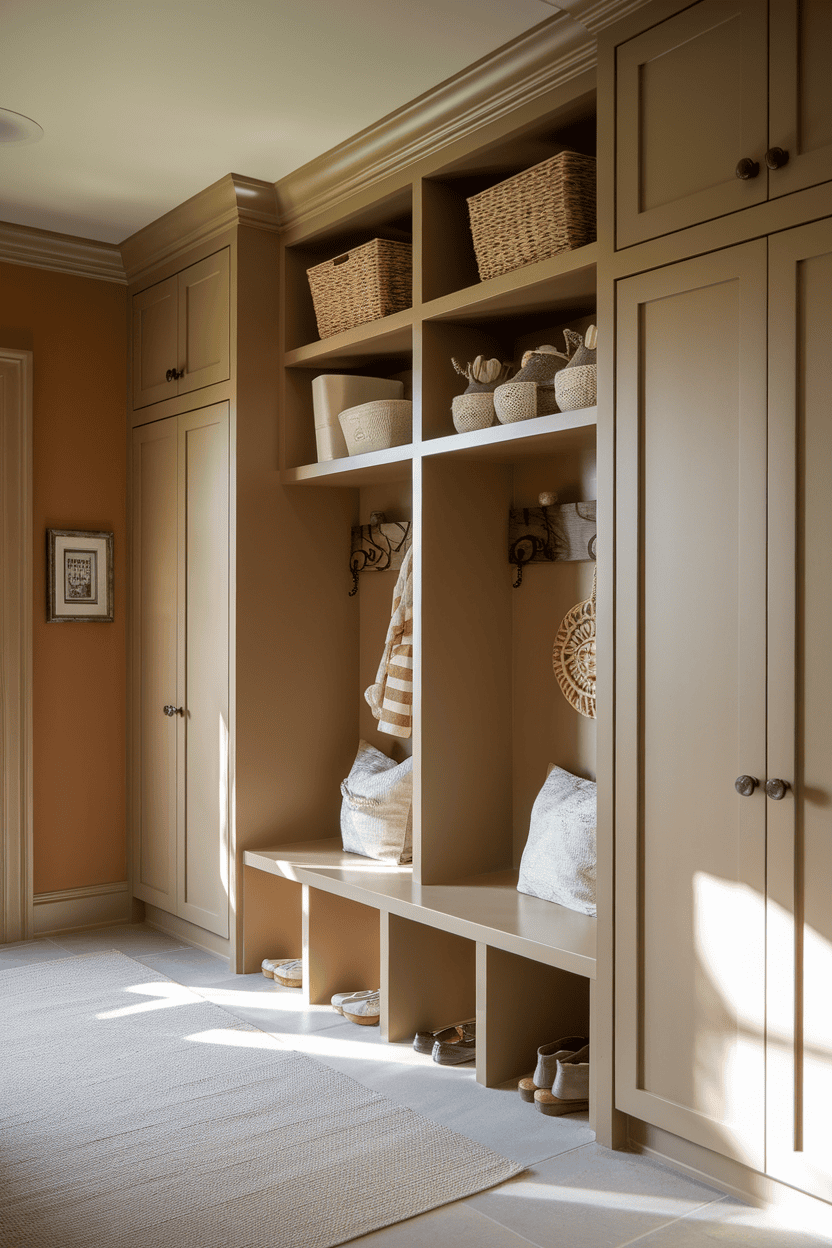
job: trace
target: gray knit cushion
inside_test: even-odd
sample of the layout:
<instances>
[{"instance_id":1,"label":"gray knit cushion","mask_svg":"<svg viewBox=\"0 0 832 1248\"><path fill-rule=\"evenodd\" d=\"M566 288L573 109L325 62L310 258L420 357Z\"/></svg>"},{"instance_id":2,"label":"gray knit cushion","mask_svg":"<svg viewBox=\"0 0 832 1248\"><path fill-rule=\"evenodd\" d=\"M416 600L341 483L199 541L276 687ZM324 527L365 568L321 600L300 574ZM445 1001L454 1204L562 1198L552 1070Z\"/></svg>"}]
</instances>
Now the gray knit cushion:
<instances>
[{"instance_id":1,"label":"gray knit cushion","mask_svg":"<svg viewBox=\"0 0 832 1248\"><path fill-rule=\"evenodd\" d=\"M596 915L596 783L580 778L557 766L553 766L533 805L528 838L521 861L517 887L519 891L553 902L588 915Z\"/></svg>"},{"instance_id":2,"label":"gray knit cushion","mask_svg":"<svg viewBox=\"0 0 832 1248\"><path fill-rule=\"evenodd\" d=\"M349 776L341 783L342 803L340 818L343 848L347 851L394 864L409 863L412 858L412 757L398 764L362 739Z\"/></svg>"}]
</instances>

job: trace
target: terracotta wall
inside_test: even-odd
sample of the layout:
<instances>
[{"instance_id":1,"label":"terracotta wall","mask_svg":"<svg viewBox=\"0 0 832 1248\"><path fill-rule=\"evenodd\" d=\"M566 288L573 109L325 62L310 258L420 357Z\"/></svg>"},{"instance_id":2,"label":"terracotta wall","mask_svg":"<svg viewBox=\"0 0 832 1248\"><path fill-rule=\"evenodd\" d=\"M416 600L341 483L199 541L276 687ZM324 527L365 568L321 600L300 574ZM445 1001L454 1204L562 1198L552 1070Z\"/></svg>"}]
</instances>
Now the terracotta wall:
<instances>
[{"instance_id":1,"label":"terracotta wall","mask_svg":"<svg viewBox=\"0 0 832 1248\"><path fill-rule=\"evenodd\" d=\"M34 351L34 619L33 635L34 727L34 890L36 894L126 879L125 798L126 560L126 288L117 284L0 263L0 346ZM115 554L115 623L45 624L45 529L50 528L113 530Z\"/></svg>"}]
</instances>

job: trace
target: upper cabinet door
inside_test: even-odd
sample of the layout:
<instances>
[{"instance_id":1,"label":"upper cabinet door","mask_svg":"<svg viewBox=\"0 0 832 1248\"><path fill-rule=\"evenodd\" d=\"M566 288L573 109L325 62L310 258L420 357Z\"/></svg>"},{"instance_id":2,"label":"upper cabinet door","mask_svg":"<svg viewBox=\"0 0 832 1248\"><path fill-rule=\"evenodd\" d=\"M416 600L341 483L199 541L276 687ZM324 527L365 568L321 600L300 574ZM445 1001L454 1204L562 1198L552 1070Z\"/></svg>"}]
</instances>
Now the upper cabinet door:
<instances>
[{"instance_id":1,"label":"upper cabinet door","mask_svg":"<svg viewBox=\"0 0 832 1248\"><path fill-rule=\"evenodd\" d=\"M618 282L616 669L616 1105L622 1111L757 1169L762 1168L764 1135L765 885L765 795L740 796L734 785L739 776L766 776L766 243L759 240Z\"/></svg>"},{"instance_id":2,"label":"upper cabinet door","mask_svg":"<svg viewBox=\"0 0 832 1248\"><path fill-rule=\"evenodd\" d=\"M759 203L767 199L767 170L763 159L767 146L767 0L702 0L698 3L617 47L617 246L621 248ZM742 181L736 174L737 163L746 158L758 164L757 174Z\"/></svg>"},{"instance_id":3,"label":"upper cabinet door","mask_svg":"<svg viewBox=\"0 0 832 1248\"><path fill-rule=\"evenodd\" d=\"M832 666L828 623L832 612L832 513L829 506L829 468L832 463L832 425L828 400L832 387L832 218L773 236L770 246L769 375L769 699L768 777L786 780L790 786L782 800L768 800L768 883L767 1173L827 1201L832 1201L832 1147L828 1112L832 1101L832 919L829 890L832 877Z\"/></svg>"},{"instance_id":4,"label":"upper cabinet door","mask_svg":"<svg viewBox=\"0 0 832 1248\"><path fill-rule=\"evenodd\" d=\"M133 296L132 369L133 408L139 408L176 395L178 385L166 375L177 367L178 303L177 277L173 276L144 290Z\"/></svg>"},{"instance_id":5,"label":"upper cabinet door","mask_svg":"<svg viewBox=\"0 0 832 1248\"><path fill-rule=\"evenodd\" d=\"M179 368L184 374L179 381L178 393L182 394L228 379L230 372L229 326L229 253L227 248L187 268L178 275L179 341Z\"/></svg>"},{"instance_id":6,"label":"upper cabinet door","mask_svg":"<svg viewBox=\"0 0 832 1248\"><path fill-rule=\"evenodd\" d=\"M775 197L832 179L832 78L828 55L832 47L832 3L828 0L777 0L771 5L770 28L770 106L769 133L771 148L779 148L788 153L788 163L772 172L769 179L770 195Z\"/></svg>"}]
</instances>

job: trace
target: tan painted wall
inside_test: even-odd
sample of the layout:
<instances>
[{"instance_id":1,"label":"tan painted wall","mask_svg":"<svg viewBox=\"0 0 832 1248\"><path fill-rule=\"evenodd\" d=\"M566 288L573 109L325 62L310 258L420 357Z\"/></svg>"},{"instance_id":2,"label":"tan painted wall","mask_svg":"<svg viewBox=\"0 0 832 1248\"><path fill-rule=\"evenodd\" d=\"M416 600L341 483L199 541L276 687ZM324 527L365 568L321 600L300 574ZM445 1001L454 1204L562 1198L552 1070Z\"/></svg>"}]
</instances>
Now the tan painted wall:
<instances>
[{"instance_id":1,"label":"tan painted wall","mask_svg":"<svg viewBox=\"0 0 832 1248\"><path fill-rule=\"evenodd\" d=\"M34 749L34 890L36 894L126 879L125 807L126 519L125 389L126 385L126 288L117 284L0 263L0 345L34 352L34 623L33 627ZM47 527L113 530L115 551L115 622L111 624L45 624L45 531Z\"/></svg>"}]
</instances>

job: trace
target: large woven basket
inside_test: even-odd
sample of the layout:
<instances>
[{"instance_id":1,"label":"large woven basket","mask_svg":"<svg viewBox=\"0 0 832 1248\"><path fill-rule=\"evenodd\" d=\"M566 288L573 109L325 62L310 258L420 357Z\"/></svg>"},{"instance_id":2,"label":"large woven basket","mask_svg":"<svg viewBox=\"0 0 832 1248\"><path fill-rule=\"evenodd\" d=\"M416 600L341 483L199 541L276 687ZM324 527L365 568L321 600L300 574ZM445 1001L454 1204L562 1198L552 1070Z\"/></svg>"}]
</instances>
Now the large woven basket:
<instances>
[{"instance_id":1,"label":"large woven basket","mask_svg":"<svg viewBox=\"0 0 832 1248\"><path fill-rule=\"evenodd\" d=\"M468 199L470 222L480 278L485 280L592 242L596 239L596 158L572 152L562 152Z\"/></svg>"},{"instance_id":2,"label":"large woven basket","mask_svg":"<svg viewBox=\"0 0 832 1248\"><path fill-rule=\"evenodd\" d=\"M347 409L338 416L350 456L406 444L412 441L412 401L403 399L383 399L372 401Z\"/></svg>"},{"instance_id":3,"label":"large woven basket","mask_svg":"<svg viewBox=\"0 0 832 1248\"><path fill-rule=\"evenodd\" d=\"M307 270L319 334L323 339L410 307L412 303L412 245L408 243L375 239L363 245Z\"/></svg>"}]
</instances>

